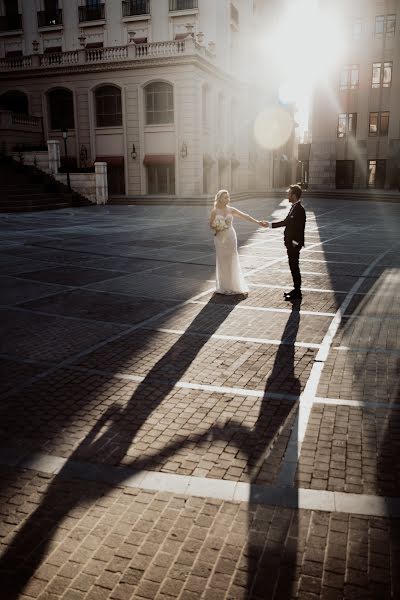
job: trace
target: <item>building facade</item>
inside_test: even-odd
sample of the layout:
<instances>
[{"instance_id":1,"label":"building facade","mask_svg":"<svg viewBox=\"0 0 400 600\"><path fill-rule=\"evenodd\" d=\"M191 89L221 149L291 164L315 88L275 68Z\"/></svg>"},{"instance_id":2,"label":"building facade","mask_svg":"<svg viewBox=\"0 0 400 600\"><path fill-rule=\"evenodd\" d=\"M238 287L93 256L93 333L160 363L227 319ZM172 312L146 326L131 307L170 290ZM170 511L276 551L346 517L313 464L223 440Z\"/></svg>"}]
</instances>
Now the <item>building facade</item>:
<instances>
[{"instance_id":1,"label":"building facade","mask_svg":"<svg viewBox=\"0 0 400 600\"><path fill-rule=\"evenodd\" d=\"M346 36L347 47L343 63L330 72L327 83L319 86L315 94L312 116L312 140L310 162L310 189L361 188L400 189L400 0L354 0L350 2L335 0L335 5L341 10L343 31ZM327 35L327 43L331 43Z\"/></svg>"},{"instance_id":2,"label":"building facade","mask_svg":"<svg viewBox=\"0 0 400 600\"><path fill-rule=\"evenodd\" d=\"M12 141L31 143L52 139L61 141L63 128L67 130L68 155L77 167L89 167L95 160L108 162L110 193L140 196L165 194L185 198L212 194L224 186L234 193L261 192L271 187L271 155L255 143L252 128L263 94L254 94L254 84L248 80L248 65L252 58L251 38L257 19L257 8L252 0L0 0L0 103L3 111L2 150L7 152Z\"/></svg>"}]
</instances>

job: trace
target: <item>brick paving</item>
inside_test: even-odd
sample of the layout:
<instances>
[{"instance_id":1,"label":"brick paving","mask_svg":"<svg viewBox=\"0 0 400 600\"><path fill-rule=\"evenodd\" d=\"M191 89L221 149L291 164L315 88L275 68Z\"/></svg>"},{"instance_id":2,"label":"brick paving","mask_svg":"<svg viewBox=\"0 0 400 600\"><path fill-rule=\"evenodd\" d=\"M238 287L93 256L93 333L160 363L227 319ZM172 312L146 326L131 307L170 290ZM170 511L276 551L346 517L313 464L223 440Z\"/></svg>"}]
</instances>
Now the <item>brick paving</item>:
<instances>
[{"instance_id":1,"label":"brick paving","mask_svg":"<svg viewBox=\"0 0 400 600\"><path fill-rule=\"evenodd\" d=\"M112 207L105 212L102 207L0 217L0 272L3 292L0 311L0 596L8 600L239 600L394 599L400 597L399 490L400 427L398 369L400 331L398 231L399 207L394 204L379 206L339 201L334 206L308 199L306 247L301 254L305 292L302 304L293 308L283 300L282 287L292 287L280 231L259 231L247 223L237 223L241 262L251 286L249 298L213 296L214 250L203 207ZM261 219L287 214L277 199L245 201L240 207ZM298 450L292 487L282 488L294 447ZM228 489L248 490L248 501L225 500ZM300 406L310 406L305 421L295 419ZM338 321L332 337L326 335L336 312ZM287 490L291 499L286 505L278 494ZM374 268L360 279L366 268L381 255ZM349 301L344 315L337 309L345 299ZM360 286L350 299L345 294L356 284Z\"/></svg>"},{"instance_id":2,"label":"brick paving","mask_svg":"<svg viewBox=\"0 0 400 600\"><path fill-rule=\"evenodd\" d=\"M400 496L400 414L382 407L374 410L343 406L315 405L312 411L301 453L298 470L298 481L301 487L391 496Z\"/></svg>"}]
</instances>

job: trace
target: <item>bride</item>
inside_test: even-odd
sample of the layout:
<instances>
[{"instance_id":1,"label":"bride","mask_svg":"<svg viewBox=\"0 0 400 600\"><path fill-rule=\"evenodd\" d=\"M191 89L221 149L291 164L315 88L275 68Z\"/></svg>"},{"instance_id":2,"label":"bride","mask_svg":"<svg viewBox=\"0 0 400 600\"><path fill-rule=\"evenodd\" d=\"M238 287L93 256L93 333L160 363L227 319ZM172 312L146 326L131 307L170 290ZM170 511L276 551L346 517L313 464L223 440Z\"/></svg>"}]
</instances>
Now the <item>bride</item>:
<instances>
[{"instance_id":1,"label":"bride","mask_svg":"<svg viewBox=\"0 0 400 600\"><path fill-rule=\"evenodd\" d=\"M241 270L237 248L237 238L235 230L233 227L233 217L235 216L260 225L265 226L264 221L259 221L247 214L235 208L230 206L230 196L227 190L222 189L215 195L214 207L211 213L209 221L210 226L214 231L214 240L216 251L216 293L228 295L235 294L243 294L247 295L249 290Z\"/></svg>"}]
</instances>

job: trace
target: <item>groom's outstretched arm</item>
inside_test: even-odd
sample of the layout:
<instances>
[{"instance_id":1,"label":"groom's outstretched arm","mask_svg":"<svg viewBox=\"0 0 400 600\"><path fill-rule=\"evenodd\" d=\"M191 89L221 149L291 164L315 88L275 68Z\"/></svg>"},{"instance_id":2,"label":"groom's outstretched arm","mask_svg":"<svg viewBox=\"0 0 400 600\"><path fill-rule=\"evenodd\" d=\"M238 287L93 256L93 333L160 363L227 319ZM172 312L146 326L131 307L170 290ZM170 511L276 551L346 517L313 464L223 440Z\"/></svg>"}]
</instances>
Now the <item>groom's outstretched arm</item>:
<instances>
[{"instance_id":1,"label":"groom's outstretched arm","mask_svg":"<svg viewBox=\"0 0 400 600\"><path fill-rule=\"evenodd\" d=\"M289 221L287 216L284 220L280 221L273 222L269 221L266 221L266 226L272 228L286 227Z\"/></svg>"}]
</instances>

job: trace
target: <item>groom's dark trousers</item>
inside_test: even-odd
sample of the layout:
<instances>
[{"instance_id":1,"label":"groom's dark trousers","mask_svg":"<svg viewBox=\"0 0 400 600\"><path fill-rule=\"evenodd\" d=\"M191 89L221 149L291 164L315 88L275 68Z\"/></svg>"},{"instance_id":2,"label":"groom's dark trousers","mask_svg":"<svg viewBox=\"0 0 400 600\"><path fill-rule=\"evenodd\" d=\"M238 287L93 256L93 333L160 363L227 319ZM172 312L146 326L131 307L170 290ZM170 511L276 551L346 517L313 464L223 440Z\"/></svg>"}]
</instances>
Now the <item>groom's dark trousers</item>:
<instances>
[{"instance_id":1,"label":"groom's dark trousers","mask_svg":"<svg viewBox=\"0 0 400 600\"><path fill-rule=\"evenodd\" d=\"M287 246L287 252L289 265L293 280L294 289L297 291L301 291L301 276L299 264L300 246L294 247Z\"/></svg>"},{"instance_id":2,"label":"groom's dark trousers","mask_svg":"<svg viewBox=\"0 0 400 600\"><path fill-rule=\"evenodd\" d=\"M300 250L304 245L304 235L306 219L305 209L299 201L292 206L287 216L283 221L271 223L271 227L274 228L285 227L284 237L284 241L287 251L289 265L293 280L294 288L297 292L301 292L301 277L299 263Z\"/></svg>"}]
</instances>

